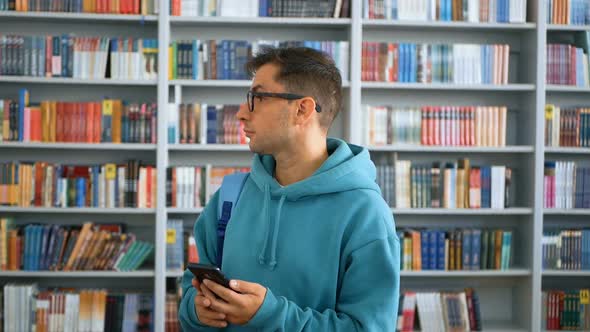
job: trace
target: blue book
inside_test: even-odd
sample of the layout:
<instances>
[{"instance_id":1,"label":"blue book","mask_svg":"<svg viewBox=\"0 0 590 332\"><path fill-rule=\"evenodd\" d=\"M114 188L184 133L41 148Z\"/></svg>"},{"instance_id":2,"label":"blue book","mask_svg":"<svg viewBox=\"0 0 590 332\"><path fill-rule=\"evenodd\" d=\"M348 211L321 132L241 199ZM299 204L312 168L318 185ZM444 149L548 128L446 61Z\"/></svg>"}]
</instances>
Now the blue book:
<instances>
[{"instance_id":1,"label":"blue book","mask_svg":"<svg viewBox=\"0 0 590 332\"><path fill-rule=\"evenodd\" d=\"M465 229L461 232L463 233L462 238L462 266L463 270L470 270L472 265L471 261L472 249L472 238L471 234L472 234L471 230L467 229Z\"/></svg>"},{"instance_id":2,"label":"blue book","mask_svg":"<svg viewBox=\"0 0 590 332\"><path fill-rule=\"evenodd\" d=\"M445 247L446 235L444 231L438 231L436 232L437 238L437 246L438 250L437 255L437 270L445 270L445 263L446 265L445 256Z\"/></svg>"},{"instance_id":3,"label":"blue book","mask_svg":"<svg viewBox=\"0 0 590 332\"><path fill-rule=\"evenodd\" d=\"M86 179L80 177L75 179L76 193L75 200L76 198L75 206L78 207L83 207L85 206L86 198Z\"/></svg>"},{"instance_id":4,"label":"blue book","mask_svg":"<svg viewBox=\"0 0 590 332\"><path fill-rule=\"evenodd\" d=\"M510 259L512 232L510 231L504 231L503 234L502 244L501 251L501 268L502 270L506 270L510 268Z\"/></svg>"},{"instance_id":5,"label":"blue book","mask_svg":"<svg viewBox=\"0 0 590 332\"><path fill-rule=\"evenodd\" d=\"M198 67L199 61L199 57L200 41L198 40L193 40L192 43L192 58L193 56L192 63L192 79L198 79L199 72Z\"/></svg>"},{"instance_id":6,"label":"blue book","mask_svg":"<svg viewBox=\"0 0 590 332\"><path fill-rule=\"evenodd\" d=\"M472 246L471 265L471 269L474 270L480 270L481 262L481 255L480 257L481 249L481 235L482 233L480 229L476 229L472 230Z\"/></svg>"},{"instance_id":7,"label":"blue book","mask_svg":"<svg viewBox=\"0 0 590 332\"><path fill-rule=\"evenodd\" d=\"M18 141L22 142L24 137L24 108L29 106L29 93L27 89L20 89L19 91L18 114Z\"/></svg>"},{"instance_id":8,"label":"blue book","mask_svg":"<svg viewBox=\"0 0 590 332\"><path fill-rule=\"evenodd\" d=\"M410 72L411 76L410 81L412 83L416 83L417 81L417 45L415 44L410 44L410 58L411 62Z\"/></svg>"},{"instance_id":9,"label":"blue book","mask_svg":"<svg viewBox=\"0 0 590 332\"><path fill-rule=\"evenodd\" d=\"M266 17L268 12L268 0L259 0L259 11L258 16L261 17Z\"/></svg>"},{"instance_id":10,"label":"blue book","mask_svg":"<svg viewBox=\"0 0 590 332\"><path fill-rule=\"evenodd\" d=\"M50 226L39 226L40 230L41 241L39 241L39 249L36 270L44 270L45 268L45 264L48 245L50 233Z\"/></svg>"},{"instance_id":11,"label":"blue book","mask_svg":"<svg viewBox=\"0 0 590 332\"><path fill-rule=\"evenodd\" d=\"M437 252L438 252L437 241L437 231L428 231L428 238L429 256L430 256L428 269L431 270L436 270L437 268L438 257Z\"/></svg>"},{"instance_id":12,"label":"blue book","mask_svg":"<svg viewBox=\"0 0 590 332\"><path fill-rule=\"evenodd\" d=\"M207 108L207 143L209 144L213 144L217 143L217 113L215 105L208 105Z\"/></svg>"},{"instance_id":13,"label":"blue book","mask_svg":"<svg viewBox=\"0 0 590 332\"><path fill-rule=\"evenodd\" d=\"M422 270L428 270L430 266L430 262L431 256L430 258L429 242L429 238L428 231L424 230L425 231L422 231L420 235L421 245L421 266Z\"/></svg>"},{"instance_id":14,"label":"blue book","mask_svg":"<svg viewBox=\"0 0 590 332\"><path fill-rule=\"evenodd\" d=\"M31 267L33 271L37 271L39 270L39 266L42 249L41 245L43 240L44 227L40 225L38 225L34 227L34 238L32 260L32 267Z\"/></svg>"}]
</instances>

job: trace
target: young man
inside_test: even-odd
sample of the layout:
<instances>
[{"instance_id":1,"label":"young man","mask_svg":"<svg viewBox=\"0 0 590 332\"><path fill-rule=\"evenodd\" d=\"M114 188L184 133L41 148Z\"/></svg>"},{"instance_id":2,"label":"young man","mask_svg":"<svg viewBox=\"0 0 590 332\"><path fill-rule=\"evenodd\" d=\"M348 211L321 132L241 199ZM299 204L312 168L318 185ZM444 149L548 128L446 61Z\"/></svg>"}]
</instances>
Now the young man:
<instances>
[{"instance_id":1,"label":"young man","mask_svg":"<svg viewBox=\"0 0 590 332\"><path fill-rule=\"evenodd\" d=\"M376 182L376 169L366 149L327 137L328 130L341 106L341 76L333 61L322 53L306 48L266 48L249 62L248 68L254 75L251 89L237 115L250 139L249 146L254 155L251 173L247 179L226 230L221 271L231 280L231 289L206 280L200 285L187 270L182 281L183 293L179 316L184 331L209 331L224 327L228 331L395 331L399 292L400 247L391 211L382 198ZM201 264L215 264L217 252L217 218L218 194L216 192L195 224L194 231Z\"/></svg>"}]
</instances>

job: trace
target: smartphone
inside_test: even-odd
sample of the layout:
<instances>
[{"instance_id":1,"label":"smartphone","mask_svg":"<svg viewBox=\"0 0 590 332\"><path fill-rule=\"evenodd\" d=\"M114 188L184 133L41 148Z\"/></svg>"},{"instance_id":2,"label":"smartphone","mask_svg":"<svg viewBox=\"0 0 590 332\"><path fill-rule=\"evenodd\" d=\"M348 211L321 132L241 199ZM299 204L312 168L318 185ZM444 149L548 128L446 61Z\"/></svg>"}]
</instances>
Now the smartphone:
<instances>
[{"instance_id":1,"label":"smartphone","mask_svg":"<svg viewBox=\"0 0 590 332\"><path fill-rule=\"evenodd\" d=\"M203 282L203 279L208 279L221 285L225 286L226 288L230 288L229 281L223 274L220 269L216 266L212 265L199 264L193 263L188 263L187 267L193 274L197 280L201 283Z\"/></svg>"}]
</instances>

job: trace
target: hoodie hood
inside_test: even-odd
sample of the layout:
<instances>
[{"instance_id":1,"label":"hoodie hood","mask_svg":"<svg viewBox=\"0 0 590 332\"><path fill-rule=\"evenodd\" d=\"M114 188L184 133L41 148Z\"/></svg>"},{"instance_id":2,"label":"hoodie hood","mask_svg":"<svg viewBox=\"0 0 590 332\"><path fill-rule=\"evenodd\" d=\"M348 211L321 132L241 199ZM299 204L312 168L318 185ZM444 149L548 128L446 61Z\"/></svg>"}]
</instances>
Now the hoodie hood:
<instances>
[{"instance_id":1,"label":"hoodie hood","mask_svg":"<svg viewBox=\"0 0 590 332\"><path fill-rule=\"evenodd\" d=\"M340 139L328 138L327 142L328 158L316 172L304 180L282 187L273 176L276 163L272 155L261 155L255 154L250 176L257 186L264 194L262 216L266 222L266 233L263 246L259 255L259 263L273 269L276 265L276 249L280 223L281 211L285 201L296 201L311 196L336 193L346 191L360 189L374 190L380 194L380 189L376 182L376 169L374 164L370 159L368 150L362 147L347 143ZM276 199L280 201L273 221L270 216L271 200Z\"/></svg>"}]
</instances>

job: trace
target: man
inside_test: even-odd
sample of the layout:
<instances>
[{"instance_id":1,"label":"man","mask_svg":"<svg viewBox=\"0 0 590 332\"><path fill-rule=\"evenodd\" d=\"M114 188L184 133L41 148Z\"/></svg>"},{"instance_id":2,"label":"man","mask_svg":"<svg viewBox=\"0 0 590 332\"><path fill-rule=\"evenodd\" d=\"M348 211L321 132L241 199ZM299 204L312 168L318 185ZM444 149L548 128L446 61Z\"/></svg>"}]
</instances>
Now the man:
<instances>
[{"instance_id":1,"label":"man","mask_svg":"<svg viewBox=\"0 0 590 332\"><path fill-rule=\"evenodd\" d=\"M248 69L254 76L251 89L237 115L250 139L249 146L254 155L251 173L246 181L226 231L221 269L231 281L231 290L207 280L200 285L187 270L182 278L183 294L179 316L184 331L209 331L224 327L228 331L394 331L399 297L399 240L396 234L391 211L382 198L375 180L376 170L366 149L327 137L328 130L341 106L341 76L333 61L324 54L308 48L267 48L249 62ZM201 263L214 264L217 252L217 217L218 193L215 193L193 228Z\"/></svg>"}]
</instances>

